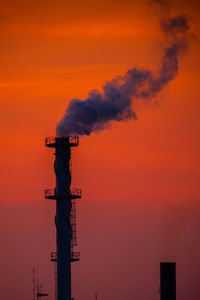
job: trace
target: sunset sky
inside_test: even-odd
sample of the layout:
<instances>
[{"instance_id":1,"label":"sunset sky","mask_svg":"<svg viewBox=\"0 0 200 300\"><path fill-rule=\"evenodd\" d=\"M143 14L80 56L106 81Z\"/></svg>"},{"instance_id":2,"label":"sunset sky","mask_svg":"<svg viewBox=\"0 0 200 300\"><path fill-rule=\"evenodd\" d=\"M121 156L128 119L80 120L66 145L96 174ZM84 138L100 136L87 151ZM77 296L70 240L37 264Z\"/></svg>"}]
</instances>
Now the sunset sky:
<instances>
[{"instance_id":1,"label":"sunset sky","mask_svg":"<svg viewBox=\"0 0 200 300\"><path fill-rule=\"evenodd\" d=\"M55 134L55 129L71 98L85 99L91 89L101 89L106 82L134 67L147 68L154 71L158 69L166 42L158 26L162 19L179 14L187 15L191 24L190 47L180 59L178 76L152 101L146 102L141 100L135 107L138 117L138 121L112 122L110 129L80 139L80 146L72 151L72 187L82 188L83 197L77 205L78 248L81 253L81 261L72 265L72 296L77 300L92 300L97 290L100 300L159 300L159 261L177 259L177 300L200 300L199 278L200 274L200 243L199 239L200 225L200 141L199 137L200 127L199 75L200 61L200 1L176 0L170 2L170 9L165 5L149 5L148 1L114 0L79 1L57 0L30 1L26 0L0 0L0 65L0 83L1 97L0 106L1 152L0 160L1 174L0 225L1 249L0 263L1 269L0 298L5 300L18 299L25 300L32 299L32 268L35 267L44 291L50 294L49 299L54 300L54 267L50 261L50 252L56 250L54 217L55 213L55 202L44 199L43 190L54 187L53 152L45 147L44 138Z\"/></svg>"}]
</instances>

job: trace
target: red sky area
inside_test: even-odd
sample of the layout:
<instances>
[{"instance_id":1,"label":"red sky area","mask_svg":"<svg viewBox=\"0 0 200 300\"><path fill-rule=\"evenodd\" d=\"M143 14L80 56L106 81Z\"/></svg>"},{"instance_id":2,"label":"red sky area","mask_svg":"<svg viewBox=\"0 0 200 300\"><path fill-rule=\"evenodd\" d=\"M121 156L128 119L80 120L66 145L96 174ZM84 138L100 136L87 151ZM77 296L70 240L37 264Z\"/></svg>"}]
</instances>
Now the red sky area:
<instances>
[{"instance_id":1,"label":"red sky area","mask_svg":"<svg viewBox=\"0 0 200 300\"><path fill-rule=\"evenodd\" d=\"M55 228L54 224L55 202L44 200L43 189L54 187L53 152L44 146L44 137L55 134L56 124L62 116L71 98L77 97L84 99L91 89L100 89L105 82L135 66L156 70L161 60L165 41L159 29L159 21L168 15L169 11L163 7L151 7L143 0L138 3L126 0L69 1L65 0L52 1L2 0L0 4L0 37L1 41L0 56L0 81L1 99L0 103L1 153L0 159L1 175L0 221L1 247L0 263L1 267L0 298L5 300L16 299L28 300L32 298L32 269L35 265L43 290L50 293L49 299L54 300L54 268L49 258L49 253L55 250ZM122 123L113 122L110 129L80 139L80 146L72 152L73 186L83 189L83 198L77 206L77 221L79 248L81 255L81 261L73 265L73 298L80 300L92 300L97 290L100 300L133 300L159 300L159 263L161 259L177 259L177 300L200 300L199 275L200 192L199 188L200 170L199 149L200 112L199 91L200 46L199 41L200 26L199 17L200 5L198 1L184 1L176 0L171 3L170 15L188 14L191 26L190 48L180 60L178 76L163 90L154 103L138 104L136 110L139 120Z\"/></svg>"}]
</instances>

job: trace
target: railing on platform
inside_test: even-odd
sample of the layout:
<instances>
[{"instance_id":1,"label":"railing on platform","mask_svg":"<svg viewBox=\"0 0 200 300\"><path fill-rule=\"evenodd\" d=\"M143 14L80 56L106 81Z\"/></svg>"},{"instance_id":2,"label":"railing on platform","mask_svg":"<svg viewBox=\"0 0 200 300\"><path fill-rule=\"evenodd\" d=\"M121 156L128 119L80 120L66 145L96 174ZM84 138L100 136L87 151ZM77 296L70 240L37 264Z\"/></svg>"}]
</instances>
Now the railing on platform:
<instances>
[{"instance_id":1,"label":"railing on platform","mask_svg":"<svg viewBox=\"0 0 200 300\"><path fill-rule=\"evenodd\" d=\"M78 198L81 198L82 196L82 190L77 188L72 188L74 189L71 189L70 193L73 197L74 196Z\"/></svg>"},{"instance_id":2,"label":"railing on platform","mask_svg":"<svg viewBox=\"0 0 200 300\"><path fill-rule=\"evenodd\" d=\"M75 251L71 251L70 256L71 261L76 261L80 260L80 252ZM53 262L57 262L57 252L51 252L50 255L51 261Z\"/></svg>"},{"instance_id":3,"label":"railing on platform","mask_svg":"<svg viewBox=\"0 0 200 300\"><path fill-rule=\"evenodd\" d=\"M63 198L67 197L67 194L63 195L57 195L56 193L56 189L46 189L45 188L44 193L45 198L50 199L56 199ZM73 199L77 199L82 197L82 190L77 188L73 188L72 190L71 188L70 194L70 198Z\"/></svg>"},{"instance_id":4,"label":"railing on platform","mask_svg":"<svg viewBox=\"0 0 200 300\"><path fill-rule=\"evenodd\" d=\"M45 140L45 145L48 146L53 145L55 146L57 141L59 141L59 143L66 143L70 145L71 146L78 146L79 144L79 137L77 136L65 136L57 137L53 136L51 137L46 137Z\"/></svg>"},{"instance_id":5,"label":"railing on platform","mask_svg":"<svg viewBox=\"0 0 200 300\"><path fill-rule=\"evenodd\" d=\"M80 252L71 252L71 261L79 261L80 259Z\"/></svg>"},{"instance_id":6,"label":"railing on platform","mask_svg":"<svg viewBox=\"0 0 200 300\"><path fill-rule=\"evenodd\" d=\"M45 188L44 193L45 198L49 196L55 196L56 194L55 189L46 189Z\"/></svg>"},{"instance_id":7,"label":"railing on platform","mask_svg":"<svg viewBox=\"0 0 200 300\"><path fill-rule=\"evenodd\" d=\"M51 261L57 261L57 252L51 252L50 255Z\"/></svg>"}]
</instances>

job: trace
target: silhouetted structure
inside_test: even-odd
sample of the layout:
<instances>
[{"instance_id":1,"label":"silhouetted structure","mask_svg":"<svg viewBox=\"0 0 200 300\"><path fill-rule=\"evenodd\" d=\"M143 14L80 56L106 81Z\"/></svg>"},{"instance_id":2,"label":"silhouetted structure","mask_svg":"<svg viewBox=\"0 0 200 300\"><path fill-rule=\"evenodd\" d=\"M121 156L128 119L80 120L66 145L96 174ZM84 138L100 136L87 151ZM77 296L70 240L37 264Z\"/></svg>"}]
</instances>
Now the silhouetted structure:
<instances>
[{"instance_id":1,"label":"silhouetted structure","mask_svg":"<svg viewBox=\"0 0 200 300\"><path fill-rule=\"evenodd\" d=\"M35 268L33 268L33 300L41 300L43 296L44 297L47 297L48 295L47 293L43 293L42 290L42 285L39 285L39 280L37 277L37 286L36 283L36 275Z\"/></svg>"},{"instance_id":2,"label":"silhouetted structure","mask_svg":"<svg viewBox=\"0 0 200 300\"><path fill-rule=\"evenodd\" d=\"M33 300L35 300L35 268L33 268Z\"/></svg>"},{"instance_id":3,"label":"silhouetted structure","mask_svg":"<svg viewBox=\"0 0 200 300\"><path fill-rule=\"evenodd\" d=\"M163 300L176 300L176 263L174 262L161 262L160 265L160 299Z\"/></svg>"},{"instance_id":4,"label":"silhouetted structure","mask_svg":"<svg viewBox=\"0 0 200 300\"><path fill-rule=\"evenodd\" d=\"M51 260L56 262L57 272L55 272L56 278L57 293L56 294L57 300L71 300L71 262L79 260L80 253L74 251L74 248L77 244L76 234L75 207L75 199L81 198L81 189L70 190L71 180L70 160L71 158L71 147L76 147L79 143L79 139L76 137L55 137L51 138L46 138L45 143L47 147L55 148L55 162L54 167L56 178L56 188L53 190L45 190L45 199L56 199L56 215L55 219L57 243L57 252L51 252Z\"/></svg>"}]
</instances>

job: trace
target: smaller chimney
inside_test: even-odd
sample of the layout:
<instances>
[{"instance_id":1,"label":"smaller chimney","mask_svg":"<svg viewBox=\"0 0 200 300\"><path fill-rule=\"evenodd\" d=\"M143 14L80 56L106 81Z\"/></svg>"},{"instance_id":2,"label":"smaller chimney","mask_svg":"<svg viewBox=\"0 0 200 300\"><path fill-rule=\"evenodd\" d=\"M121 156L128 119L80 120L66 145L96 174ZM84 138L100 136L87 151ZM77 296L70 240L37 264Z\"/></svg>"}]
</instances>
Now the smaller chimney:
<instances>
[{"instance_id":1,"label":"smaller chimney","mask_svg":"<svg viewBox=\"0 0 200 300\"><path fill-rule=\"evenodd\" d=\"M160 262L160 300L176 300L176 262Z\"/></svg>"}]
</instances>

